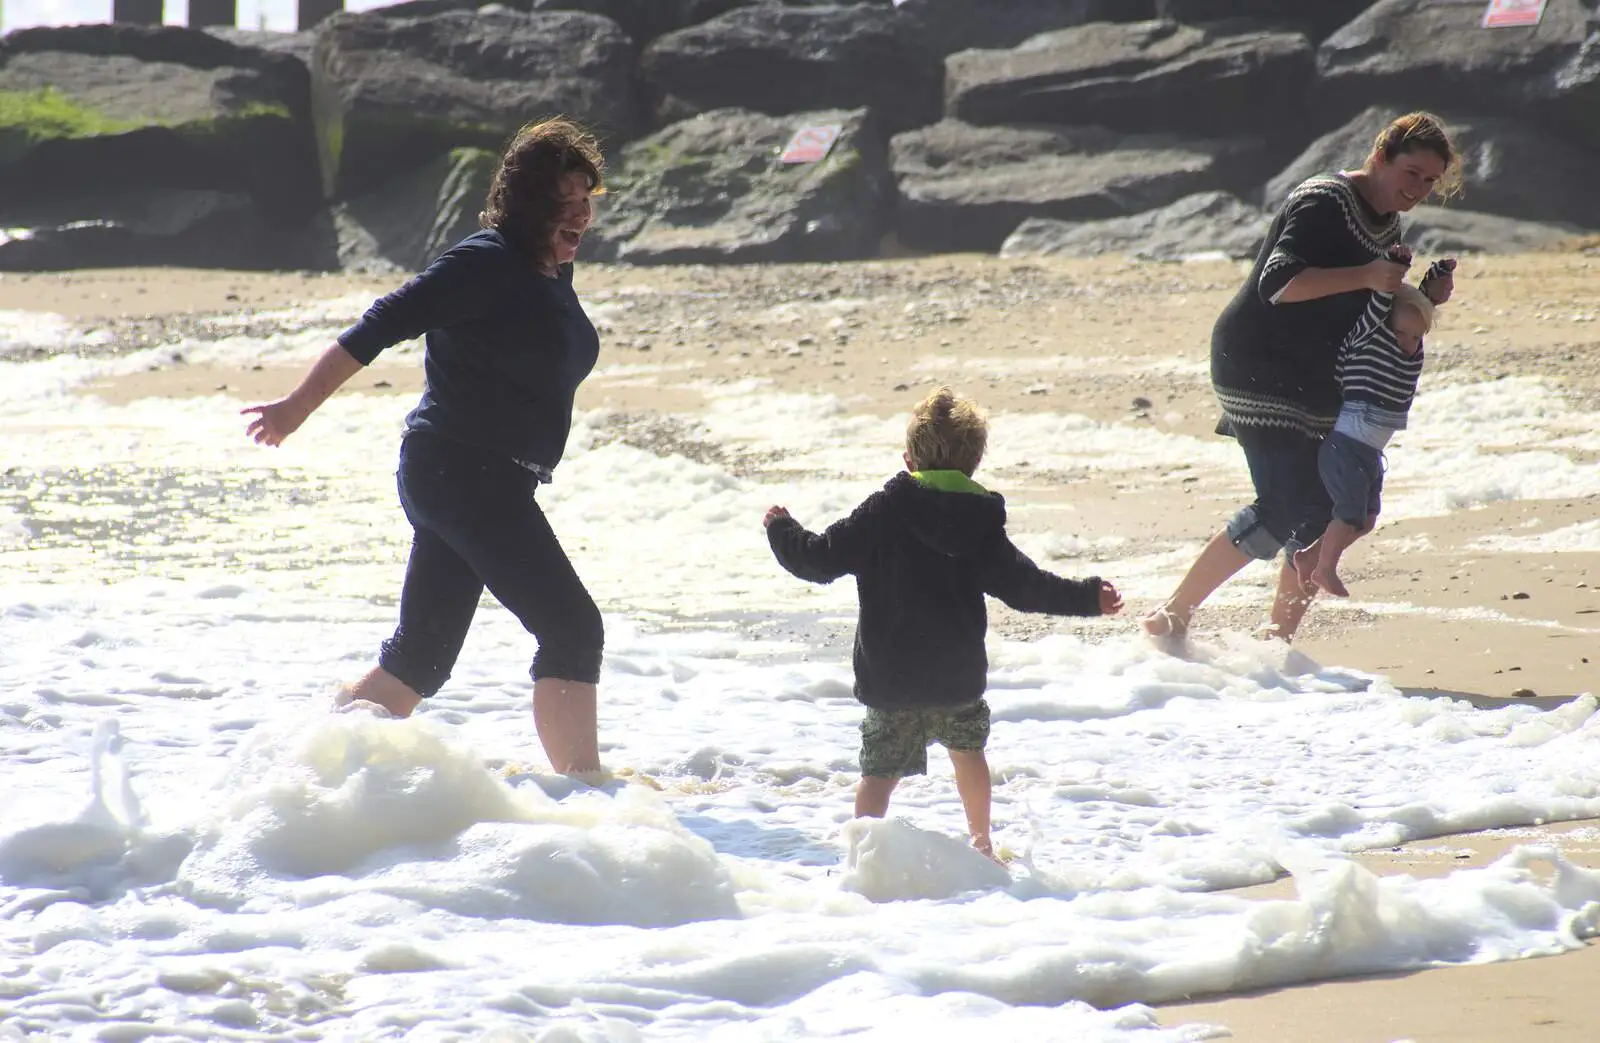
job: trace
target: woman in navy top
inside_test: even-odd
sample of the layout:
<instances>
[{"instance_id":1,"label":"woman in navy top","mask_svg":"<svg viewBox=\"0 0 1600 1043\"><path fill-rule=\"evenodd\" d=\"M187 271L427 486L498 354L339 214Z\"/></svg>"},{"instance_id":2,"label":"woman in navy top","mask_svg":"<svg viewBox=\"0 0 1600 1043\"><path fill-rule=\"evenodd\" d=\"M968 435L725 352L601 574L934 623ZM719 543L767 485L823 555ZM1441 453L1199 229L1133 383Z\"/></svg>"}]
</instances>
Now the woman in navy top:
<instances>
[{"instance_id":1,"label":"woman in navy top","mask_svg":"<svg viewBox=\"0 0 1600 1043\"><path fill-rule=\"evenodd\" d=\"M602 618L534 499L538 485L551 480L569 435L575 392L597 362L598 338L573 289L573 261L593 214L591 198L602 190L603 158L593 137L571 121L552 120L527 126L511 141L493 180L478 232L451 248L418 276L377 302L323 354L294 391L281 401L248 408L250 437L276 447L340 386L391 345L425 335L425 391L406 423L397 476L401 503L414 530L396 631L381 647L378 664L340 696L341 705L364 700L402 718L442 687L452 670L485 586L536 638L532 714L551 766L562 774L598 771L597 692L603 644Z\"/></svg>"}]
</instances>

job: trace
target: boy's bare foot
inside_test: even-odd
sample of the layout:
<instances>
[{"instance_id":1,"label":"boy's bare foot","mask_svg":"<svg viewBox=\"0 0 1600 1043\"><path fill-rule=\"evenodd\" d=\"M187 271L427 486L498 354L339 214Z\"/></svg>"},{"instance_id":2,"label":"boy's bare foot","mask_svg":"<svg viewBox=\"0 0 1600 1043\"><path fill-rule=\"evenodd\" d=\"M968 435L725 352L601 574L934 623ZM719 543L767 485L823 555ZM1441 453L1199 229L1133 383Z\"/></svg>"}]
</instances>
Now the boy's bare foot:
<instances>
[{"instance_id":1,"label":"boy's bare foot","mask_svg":"<svg viewBox=\"0 0 1600 1043\"><path fill-rule=\"evenodd\" d=\"M997 864L1004 864L994 852L990 838L986 835L980 836L976 835L971 838L972 847L979 852Z\"/></svg>"},{"instance_id":2,"label":"boy's bare foot","mask_svg":"<svg viewBox=\"0 0 1600 1043\"><path fill-rule=\"evenodd\" d=\"M1318 587L1332 596L1341 597L1349 597L1349 591L1336 573L1331 569L1318 565L1312 576L1312 581Z\"/></svg>"},{"instance_id":3,"label":"boy's bare foot","mask_svg":"<svg viewBox=\"0 0 1600 1043\"><path fill-rule=\"evenodd\" d=\"M1315 575L1320 555L1313 547L1297 550L1293 556L1293 566L1302 587L1318 586Z\"/></svg>"},{"instance_id":4,"label":"boy's bare foot","mask_svg":"<svg viewBox=\"0 0 1600 1043\"><path fill-rule=\"evenodd\" d=\"M1141 620L1141 626L1148 635L1155 638L1167 638L1180 641L1187 636L1188 621L1171 610L1167 605L1163 604Z\"/></svg>"}]
</instances>

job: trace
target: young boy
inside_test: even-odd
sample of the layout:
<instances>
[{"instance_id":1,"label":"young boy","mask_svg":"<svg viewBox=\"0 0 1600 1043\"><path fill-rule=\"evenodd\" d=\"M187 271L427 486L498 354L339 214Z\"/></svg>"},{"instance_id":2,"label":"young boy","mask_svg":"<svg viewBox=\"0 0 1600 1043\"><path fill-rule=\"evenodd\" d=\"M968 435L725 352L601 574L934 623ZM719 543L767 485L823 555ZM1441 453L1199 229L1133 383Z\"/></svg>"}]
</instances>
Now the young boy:
<instances>
[{"instance_id":1,"label":"young boy","mask_svg":"<svg viewBox=\"0 0 1600 1043\"><path fill-rule=\"evenodd\" d=\"M1384 467L1383 450L1395 431L1404 429L1424 362L1423 339L1431 328L1435 305L1422 290L1404 284L1393 294L1373 293L1367 309L1340 349L1339 376L1344 402L1333 430L1325 437L1319 453L1319 471L1333 504L1333 517L1320 541L1296 553L1294 561L1301 580L1340 598L1350 594L1337 572L1342 553L1357 539L1373 530L1380 511Z\"/></svg>"},{"instance_id":2,"label":"young boy","mask_svg":"<svg viewBox=\"0 0 1600 1043\"><path fill-rule=\"evenodd\" d=\"M973 846L993 858L990 836L991 780L984 752L990 729L990 711L983 697L987 678L985 593L1021 611L1084 616L1116 613L1123 603L1114 586L1097 578L1069 580L1038 569L1006 536L1004 500L971 480L986 449L987 421L975 405L944 386L918 405L908 425L904 461L907 469L820 535L805 530L783 507L773 506L763 519L772 549L781 565L800 579L826 584L846 574L856 575L860 610L853 657L856 698L865 705L855 816L883 817L899 778L927 773L926 747L937 741L949 751Z\"/></svg>"}]
</instances>

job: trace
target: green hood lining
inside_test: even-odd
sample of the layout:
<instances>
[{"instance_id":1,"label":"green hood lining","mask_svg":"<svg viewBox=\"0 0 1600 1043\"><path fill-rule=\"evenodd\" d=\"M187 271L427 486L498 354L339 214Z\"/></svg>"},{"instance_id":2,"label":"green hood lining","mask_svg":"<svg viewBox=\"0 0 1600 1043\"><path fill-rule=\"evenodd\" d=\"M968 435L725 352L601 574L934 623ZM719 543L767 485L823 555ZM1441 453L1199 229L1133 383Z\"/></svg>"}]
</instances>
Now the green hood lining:
<instances>
[{"instance_id":1,"label":"green hood lining","mask_svg":"<svg viewBox=\"0 0 1600 1043\"><path fill-rule=\"evenodd\" d=\"M940 470L914 471L910 474L919 484L938 491L984 495L989 495L987 490L960 470Z\"/></svg>"}]
</instances>

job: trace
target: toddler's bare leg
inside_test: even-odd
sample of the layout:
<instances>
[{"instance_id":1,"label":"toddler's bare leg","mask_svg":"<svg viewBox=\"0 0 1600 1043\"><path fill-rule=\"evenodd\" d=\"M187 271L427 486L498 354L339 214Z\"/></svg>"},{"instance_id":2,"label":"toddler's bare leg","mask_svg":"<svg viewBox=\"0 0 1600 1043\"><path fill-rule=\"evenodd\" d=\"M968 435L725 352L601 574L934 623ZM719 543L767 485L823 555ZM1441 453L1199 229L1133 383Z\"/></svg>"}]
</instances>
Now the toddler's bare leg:
<instances>
[{"instance_id":1,"label":"toddler's bare leg","mask_svg":"<svg viewBox=\"0 0 1600 1043\"><path fill-rule=\"evenodd\" d=\"M857 787L855 801L855 816L859 818L863 817L882 818L886 813L893 790L899 781L897 777L863 776Z\"/></svg>"},{"instance_id":2,"label":"toddler's bare leg","mask_svg":"<svg viewBox=\"0 0 1600 1043\"><path fill-rule=\"evenodd\" d=\"M1329 524L1321 541L1320 557L1313 574L1313 580L1320 588L1335 596L1348 597L1349 591L1338 575L1337 570L1341 555L1365 531L1340 520L1334 520Z\"/></svg>"},{"instance_id":3,"label":"toddler's bare leg","mask_svg":"<svg viewBox=\"0 0 1600 1043\"><path fill-rule=\"evenodd\" d=\"M990 837L992 800L992 782L985 754L982 750L970 751L949 750L957 787L967 819L973 846L988 857L995 858Z\"/></svg>"}]
</instances>

